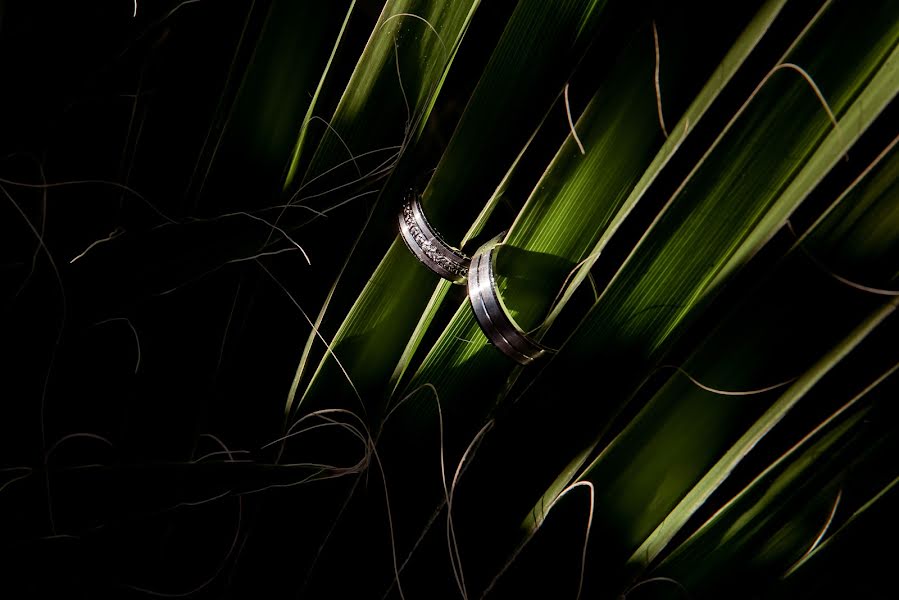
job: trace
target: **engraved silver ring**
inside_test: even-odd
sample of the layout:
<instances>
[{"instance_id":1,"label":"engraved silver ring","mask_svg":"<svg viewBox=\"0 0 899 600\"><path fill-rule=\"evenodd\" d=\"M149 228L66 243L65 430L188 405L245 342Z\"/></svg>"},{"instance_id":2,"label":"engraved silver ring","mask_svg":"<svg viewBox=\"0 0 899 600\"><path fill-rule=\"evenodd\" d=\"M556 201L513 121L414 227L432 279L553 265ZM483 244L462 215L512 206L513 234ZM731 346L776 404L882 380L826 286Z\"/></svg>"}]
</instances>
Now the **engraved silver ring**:
<instances>
[{"instance_id":1,"label":"engraved silver ring","mask_svg":"<svg viewBox=\"0 0 899 600\"><path fill-rule=\"evenodd\" d=\"M427 220L421 206L420 195L412 189L407 195L399 215L400 234L406 245L421 263L440 276L456 284L465 284L471 258L460 250L447 244Z\"/></svg>"}]
</instances>

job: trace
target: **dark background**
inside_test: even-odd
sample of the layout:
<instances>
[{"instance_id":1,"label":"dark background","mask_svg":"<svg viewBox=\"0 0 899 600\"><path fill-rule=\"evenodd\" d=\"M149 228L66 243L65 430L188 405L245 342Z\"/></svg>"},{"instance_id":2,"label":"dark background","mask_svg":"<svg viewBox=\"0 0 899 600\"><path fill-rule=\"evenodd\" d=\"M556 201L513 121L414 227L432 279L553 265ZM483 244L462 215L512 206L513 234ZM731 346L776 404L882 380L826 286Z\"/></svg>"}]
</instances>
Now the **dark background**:
<instances>
[{"instance_id":1,"label":"dark background","mask_svg":"<svg viewBox=\"0 0 899 600\"><path fill-rule=\"evenodd\" d=\"M5 597L135 598L158 597L329 597L332 578L365 597L380 596L393 571L380 487L361 482L372 506L350 522L339 547L361 549L324 554L310 577L316 554L355 478L297 486L309 469L268 469L276 450L262 447L282 434L284 401L309 329L291 297L314 316L335 274L336 256L309 267L297 252L267 258L266 265L284 289L246 258L264 250L268 227L251 219L217 217L233 211L252 211L279 203L286 165L302 120L349 3L273 1L139 1L135 18L131 1L92 3L31 0L0 3L0 260L2 367L0 428L0 571ZM433 167L476 80L477 68L460 68L441 98L416 161L419 173ZM316 113L329 115L382 7L380 1L358 2ZM456 64L482 64L513 1L485 5ZM311 254L322 257L334 227L316 224L302 228L296 237ZM352 441L325 449L329 459L352 463L359 453ZM347 219L359 219L368 206L348 209ZM322 25L310 35L303 19L314 19ZM218 464L202 457L217 451Z\"/></svg>"}]
</instances>

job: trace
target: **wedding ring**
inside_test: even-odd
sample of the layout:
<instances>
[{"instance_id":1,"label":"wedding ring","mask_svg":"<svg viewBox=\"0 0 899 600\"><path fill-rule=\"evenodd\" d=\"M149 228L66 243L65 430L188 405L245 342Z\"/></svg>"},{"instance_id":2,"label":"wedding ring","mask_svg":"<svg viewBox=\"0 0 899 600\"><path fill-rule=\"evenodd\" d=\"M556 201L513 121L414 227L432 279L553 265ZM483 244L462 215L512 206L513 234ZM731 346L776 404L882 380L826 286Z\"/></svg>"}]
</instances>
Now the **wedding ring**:
<instances>
[{"instance_id":1,"label":"wedding ring","mask_svg":"<svg viewBox=\"0 0 899 600\"><path fill-rule=\"evenodd\" d=\"M478 324L491 343L498 349L521 365L527 365L538 359L550 350L527 335L515 322L509 314L497 292L494 274L496 248L504 236L505 232L482 245L471 260L468 272L468 281L467 286L470 303Z\"/></svg>"},{"instance_id":2,"label":"wedding ring","mask_svg":"<svg viewBox=\"0 0 899 600\"><path fill-rule=\"evenodd\" d=\"M423 212L419 194L412 189L406 197L399 216L400 234L407 246L420 262L443 278L457 284L464 284L468 273L470 258L460 250L447 244L429 223Z\"/></svg>"}]
</instances>

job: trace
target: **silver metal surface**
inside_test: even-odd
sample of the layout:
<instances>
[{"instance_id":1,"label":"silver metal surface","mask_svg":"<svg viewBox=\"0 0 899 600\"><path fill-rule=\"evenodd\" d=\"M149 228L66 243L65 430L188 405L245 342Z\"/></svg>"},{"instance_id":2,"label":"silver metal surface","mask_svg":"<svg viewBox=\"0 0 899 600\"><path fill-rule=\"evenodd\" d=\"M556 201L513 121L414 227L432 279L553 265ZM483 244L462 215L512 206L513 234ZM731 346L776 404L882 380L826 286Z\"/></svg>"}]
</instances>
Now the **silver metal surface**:
<instances>
[{"instance_id":1,"label":"silver metal surface","mask_svg":"<svg viewBox=\"0 0 899 600\"><path fill-rule=\"evenodd\" d=\"M464 284L468 273L470 258L458 249L447 244L429 223L426 218L421 207L420 196L414 191L408 194L399 215L399 223L401 236L407 246L420 262L443 278L458 284Z\"/></svg>"},{"instance_id":2,"label":"silver metal surface","mask_svg":"<svg viewBox=\"0 0 899 600\"><path fill-rule=\"evenodd\" d=\"M548 349L528 336L514 321L508 313L498 295L494 275L496 247L505 234L502 234L484 244L471 260L468 275L468 295L475 318L486 336L496 348L520 364L527 365L547 353Z\"/></svg>"}]
</instances>

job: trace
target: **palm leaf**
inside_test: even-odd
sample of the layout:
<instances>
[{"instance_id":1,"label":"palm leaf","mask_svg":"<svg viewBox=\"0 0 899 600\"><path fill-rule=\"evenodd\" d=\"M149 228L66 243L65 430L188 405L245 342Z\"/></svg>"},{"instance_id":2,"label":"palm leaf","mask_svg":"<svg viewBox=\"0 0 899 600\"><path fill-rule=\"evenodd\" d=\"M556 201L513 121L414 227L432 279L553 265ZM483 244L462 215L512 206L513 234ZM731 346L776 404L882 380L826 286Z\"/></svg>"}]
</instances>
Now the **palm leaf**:
<instances>
[{"instance_id":1,"label":"palm leaf","mask_svg":"<svg viewBox=\"0 0 899 600\"><path fill-rule=\"evenodd\" d=\"M470 99L461 120L422 196L430 218L451 241L461 238L464 225L477 217L462 242L477 234L498 200L496 195L485 209L483 201L500 181L507 166L521 154L521 148L555 101L567 74L572 71L596 33L605 2L579 0L553 4L527 1L518 3ZM419 266L399 239L395 237L386 254L349 310L334 337L336 352L357 388L369 396L377 396L388 385L383 372L396 364L400 374L409 360L400 357L415 351L415 340L419 340L448 289L446 285L439 285L426 310L427 297L433 290L433 276ZM316 389L331 390L334 381L344 377L330 356L324 356L303 396L314 395ZM393 201L373 219L394 224L398 203ZM485 137L488 126L504 134ZM474 160L483 166L477 170L464 168ZM526 95L531 101L517 104L515 98ZM421 322L417 317L423 309L427 315Z\"/></svg>"},{"instance_id":2,"label":"palm leaf","mask_svg":"<svg viewBox=\"0 0 899 600\"><path fill-rule=\"evenodd\" d=\"M880 22L881 36L864 37L870 43L855 45L856 60L870 65L869 69L846 69L840 86L834 69L826 71L834 89L831 108L841 119L835 128L805 80L782 68L774 71L693 171L612 280L604 293L556 358L539 376L547 381L573 381L593 363L618 374L603 393L603 413L610 414L639 385L682 330L700 314L723 283L768 241L895 95L895 29ZM824 66L828 52L845 53L839 37L846 18L833 9L807 32L786 60L797 59L811 43ZM546 396L538 381L528 393ZM766 147L766 152L746 152L746 147ZM562 490L567 484L560 480L553 488Z\"/></svg>"}]
</instances>

